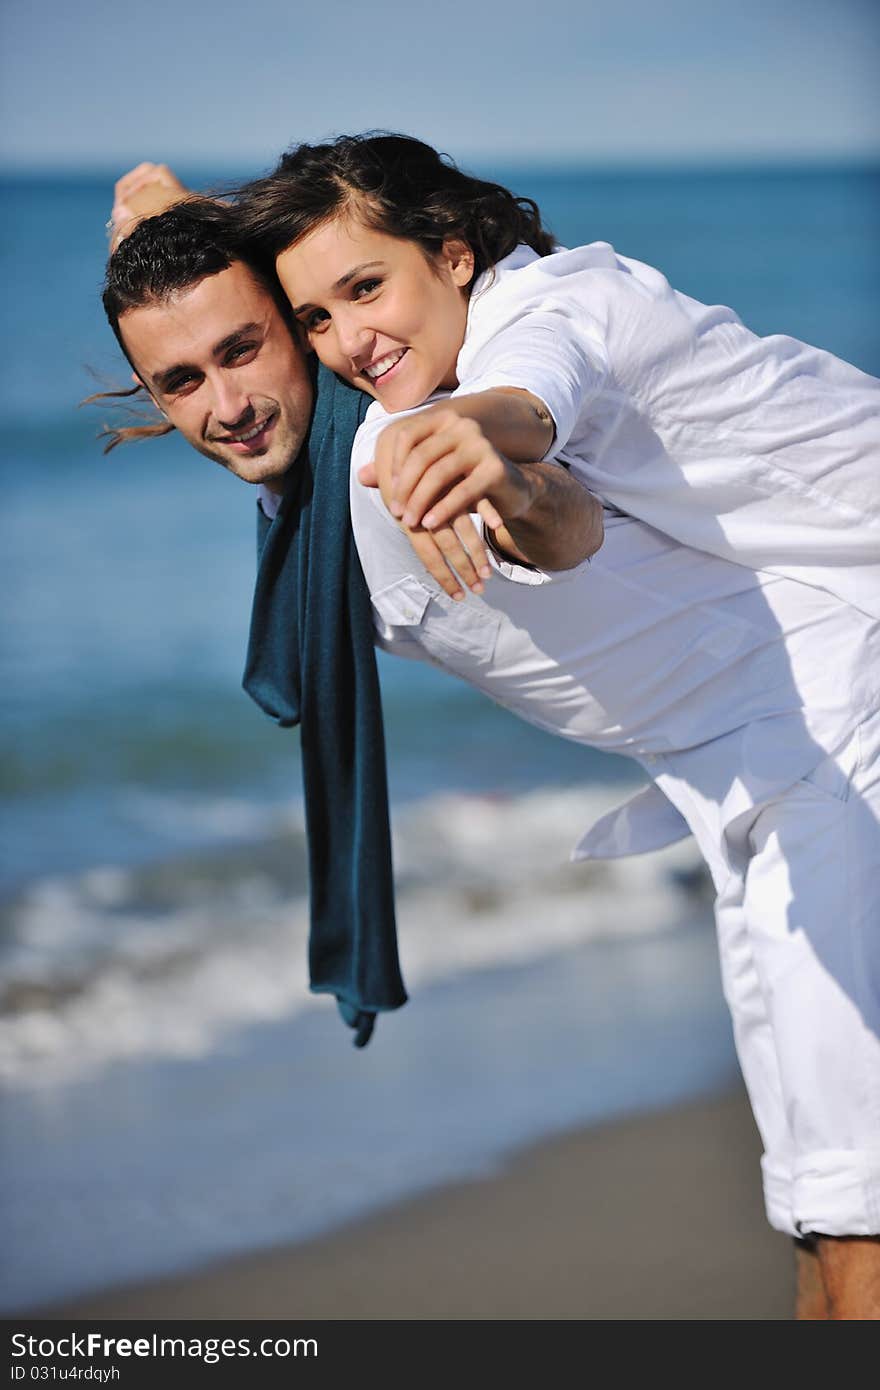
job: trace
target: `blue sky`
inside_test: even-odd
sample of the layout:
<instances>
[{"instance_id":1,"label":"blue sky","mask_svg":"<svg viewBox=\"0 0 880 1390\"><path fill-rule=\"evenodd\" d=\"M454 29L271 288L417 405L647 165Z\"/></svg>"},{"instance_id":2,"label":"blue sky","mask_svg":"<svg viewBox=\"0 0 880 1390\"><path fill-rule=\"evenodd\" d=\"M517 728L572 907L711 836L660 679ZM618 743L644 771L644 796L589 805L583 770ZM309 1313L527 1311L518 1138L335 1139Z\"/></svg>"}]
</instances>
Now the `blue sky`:
<instances>
[{"instance_id":1,"label":"blue sky","mask_svg":"<svg viewBox=\"0 0 880 1390\"><path fill-rule=\"evenodd\" d=\"M552 7L535 0L447 0L427 11L409 0L375 0L367 5L325 0L308 5L289 0L151 0L125 5L118 0L2 0L0 19L0 165L116 171L142 158L245 172L267 167L291 142L347 130L382 127L416 133L463 159L508 161L662 162L880 156L880 7L875 0L665 0L554 0Z\"/></svg>"}]
</instances>

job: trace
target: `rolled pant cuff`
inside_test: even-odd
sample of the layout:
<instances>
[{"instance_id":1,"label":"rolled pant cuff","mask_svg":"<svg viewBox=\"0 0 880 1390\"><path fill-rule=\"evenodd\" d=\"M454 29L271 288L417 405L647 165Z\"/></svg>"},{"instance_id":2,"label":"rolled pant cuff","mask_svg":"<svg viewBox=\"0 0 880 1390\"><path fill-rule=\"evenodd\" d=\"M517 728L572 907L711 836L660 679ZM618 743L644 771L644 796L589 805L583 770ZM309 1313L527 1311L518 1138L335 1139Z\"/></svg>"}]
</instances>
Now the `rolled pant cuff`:
<instances>
[{"instance_id":1,"label":"rolled pant cuff","mask_svg":"<svg viewBox=\"0 0 880 1390\"><path fill-rule=\"evenodd\" d=\"M769 1222L774 1228L793 1236L811 1233L835 1236L863 1236L880 1234L880 1149L870 1151L834 1150L817 1151L801 1158L789 1174L762 1161L765 1202Z\"/></svg>"}]
</instances>

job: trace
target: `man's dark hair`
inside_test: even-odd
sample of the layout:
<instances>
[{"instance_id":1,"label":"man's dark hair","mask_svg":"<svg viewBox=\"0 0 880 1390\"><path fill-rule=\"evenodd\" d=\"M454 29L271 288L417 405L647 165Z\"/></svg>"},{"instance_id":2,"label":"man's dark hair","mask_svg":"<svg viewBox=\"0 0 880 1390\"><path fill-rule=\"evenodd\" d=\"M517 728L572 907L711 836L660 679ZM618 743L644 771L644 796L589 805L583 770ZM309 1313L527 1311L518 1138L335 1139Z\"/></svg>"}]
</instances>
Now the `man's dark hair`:
<instances>
[{"instance_id":1,"label":"man's dark hair","mask_svg":"<svg viewBox=\"0 0 880 1390\"><path fill-rule=\"evenodd\" d=\"M122 351L136 373L137 369L127 350L120 328L120 319L130 310L167 301L172 295L196 285L201 280L229 268L236 261L242 261L271 294L287 322L291 322L290 308L272 268L244 245L229 207L208 198L191 197L158 215L142 220L124 240L108 261L102 295L104 310ZM145 423L121 427L105 426L99 437L105 438L105 453L127 440L156 437L169 433L174 427L165 419L156 419L151 412ZM123 390L102 392L88 398L88 403L111 399L137 404L146 396L146 388L141 384Z\"/></svg>"}]
</instances>

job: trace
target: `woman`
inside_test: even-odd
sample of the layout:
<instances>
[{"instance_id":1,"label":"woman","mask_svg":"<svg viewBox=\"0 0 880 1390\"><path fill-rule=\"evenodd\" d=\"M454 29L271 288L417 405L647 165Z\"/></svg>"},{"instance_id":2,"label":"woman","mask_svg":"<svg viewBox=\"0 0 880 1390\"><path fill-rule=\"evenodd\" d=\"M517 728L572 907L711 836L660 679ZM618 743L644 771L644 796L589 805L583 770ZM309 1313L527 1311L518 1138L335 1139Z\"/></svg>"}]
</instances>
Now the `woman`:
<instances>
[{"instance_id":1,"label":"woman","mask_svg":"<svg viewBox=\"0 0 880 1390\"><path fill-rule=\"evenodd\" d=\"M714 873L724 976L745 1075L765 1146L765 1192L771 1224L796 1236L817 1235L826 1293L836 1298L841 1284L858 1286L849 1307L876 1305L878 1274L877 1215L876 1113L880 1085L876 873L880 811L880 722L876 685L879 627L859 607L837 595L850 569L828 554L823 585L751 563L711 557L712 544L685 548L668 540L682 517L699 517L703 537L714 540L706 497L672 473L675 484L667 529L609 512L607 542L592 564L564 577L499 566L506 581L453 610L418 572L388 516L362 489L352 490L355 536L370 586L380 642L402 655L427 655L523 715L568 737L636 756L674 808L666 819L651 793L585 837L583 853L627 853L692 830ZM816 499L793 494L774 512L775 496L734 475L726 483L734 516L752 511L763 543L772 539L777 518L791 529L795 556ZM454 282L462 259L445 258L442 245L432 263L453 328L468 286ZM368 464L387 419L376 406L361 433L360 456ZM655 476L639 496L654 506L665 478ZM297 297L296 308L334 313L333 305ZM383 341L363 365L378 366L390 356Z\"/></svg>"}]
</instances>

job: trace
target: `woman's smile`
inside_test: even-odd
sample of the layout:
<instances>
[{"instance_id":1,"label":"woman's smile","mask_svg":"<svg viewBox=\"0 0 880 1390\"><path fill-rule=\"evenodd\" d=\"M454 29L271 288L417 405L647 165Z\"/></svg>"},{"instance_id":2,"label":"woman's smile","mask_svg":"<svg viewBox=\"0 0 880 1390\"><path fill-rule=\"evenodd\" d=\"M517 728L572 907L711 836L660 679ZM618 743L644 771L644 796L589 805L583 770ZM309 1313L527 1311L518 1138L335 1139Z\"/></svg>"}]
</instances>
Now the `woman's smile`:
<instances>
[{"instance_id":1,"label":"woman's smile","mask_svg":"<svg viewBox=\"0 0 880 1390\"><path fill-rule=\"evenodd\" d=\"M363 368L364 374L375 384L389 375L399 364L408 350L407 348L400 348L368 366Z\"/></svg>"}]
</instances>

